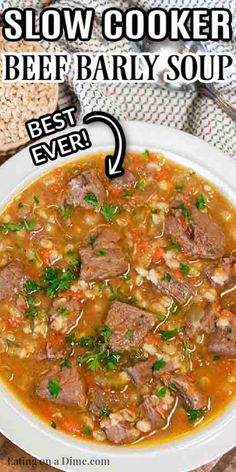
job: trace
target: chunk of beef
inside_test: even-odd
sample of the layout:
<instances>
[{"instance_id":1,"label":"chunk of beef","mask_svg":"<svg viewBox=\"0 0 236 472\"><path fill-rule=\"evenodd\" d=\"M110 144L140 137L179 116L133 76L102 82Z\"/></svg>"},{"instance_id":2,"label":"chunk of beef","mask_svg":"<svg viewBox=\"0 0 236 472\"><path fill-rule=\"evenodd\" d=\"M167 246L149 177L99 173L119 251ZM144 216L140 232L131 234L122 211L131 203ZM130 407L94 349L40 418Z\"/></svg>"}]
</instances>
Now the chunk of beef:
<instances>
[{"instance_id":1,"label":"chunk of beef","mask_svg":"<svg viewBox=\"0 0 236 472\"><path fill-rule=\"evenodd\" d=\"M58 332L65 333L75 324L78 318L81 314L81 307L79 299L64 297L63 296L55 299L52 304L49 312L50 326L52 329Z\"/></svg>"},{"instance_id":2,"label":"chunk of beef","mask_svg":"<svg viewBox=\"0 0 236 472\"><path fill-rule=\"evenodd\" d=\"M117 188L129 186L133 185L135 181L135 177L134 176L129 170L125 170L125 173L121 176L114 179L112 179L112 187Z\"/></svg>"},{"instance_id":3,"label":"chunk of beef","mask_svg":"<svg viewBox=\"0 0 236 472\"><path fill-rule=\"evenodd\" d=\"M236 314L230 312L226 310L222 310L218 315L216 323L216 328L214 332L209 335L208 340L208 351L215 354L221 355L236 356Z\"/></svg>"},{"instance_id":4,"label":"chunk of beef","mask_svg":"<svg viewBox=\"0 0 236 472\"><path fill-rule=\"evenodd\" d=\"M133 366L127 368L126 370L127 372L136 384L140 385L145 384L153 377L156 379L158 379L165 373L173 372L176 369L171 361L166 363L166 365L162 368L158 370L153 370L153 365L157 360L156 356L151 356L148 360L139 362L137 363Z\"/></svg>"},{"instance_id":5,"label":"chunk of beef","mask_svg":"<svg viewBox=\"0 0 236 472\"><path fill-rule=\"evenodd\" d=\"M137 395L130 395L125 391L116 390L107 387L103 389L100 385L96 385L89 389L89 396L88 394L89 401L89 410L95 415L99 417L101 416L101 411L104 407L110 412L114 412L119 409L132 406L136 404L137 400Z\"/></svg>"},{"instance_id":6,"label":"chunk of beef","mask_svg":"<svg viewBox=\"0 0 236 472\"><path fill-rule=\"evenodd\" d=\"M166 218L165 234L175 240L180 244L182 250L190 256L195 256L203 258L216 259L223 256L225 245L225 235L219 226L208 213L201 212L195 208L190 209L188 217L183 216L182 211L178 208L173 208L172 213Z\"/></svg>"},{"instance_id":7,"label":"chunk of beef","mask_svg":"<svg viewBox=\"0 0 236 472\"><path fill-rule=\"evenodd\" d=\"M168 383L173 385L176 387L179 394L183 400L185 407L189 409L197 410L206 408L207 404L207 401L204 395L198 390L194 384L185 377L179 376L175 376L171 375L168 380Z\"/></svg>"},{"instance_id":8,"label":"chunk of beef","mask_svg":"<svg viewBox=\"0 0 236 472\"><path fill-rule=\"evenodd\" d=\"M111 230L105 229L99 234L94 236L96 239L94 244L91 244L86 247L80 249L81 262L81 277L87 280L103 279L120 275L124 273L128 270L128 262L121 247L117 243L119 237Z\"/></svg>"},{"instance_id":9,"label":"chunk of beef","mask_svg":"<svg viewBox=\"0 0 236 472\"><path fill-rule=\"evenodd\" d=\"M86 195L91 194L96 197L95 204L97 199L99 205L103 204L105 193L103 186L97 175L95 170L89 170L82 172L79 176L74 178L68 182L68 188L66 194L66 203L75 206L81 206L87 209L95 208L96 205L90 202L85 200Z\"/></svg>"},{"instance_id":10,"label":"chunk of beef","mask_svg":"<svg viewBox=\"0 0 236 472\"><path fill-rule=\"evenodd\" d=\"M39 351L35 357L39 360L49 359L47 360L61 360L67 358L71 351L71 348L69 344L65 342L65 337L61 335L56 333L52 333L48 338L48 339L43 347Z\"/></svg>"},{"instance_id":11,"label":"chunk of beef","mask_svg":"<svg viewBox=\"0 0 236 472\"><path fill-rule=\"evenodd\" d=\"M196 251L198 256L205 258L216 259L223 256L225 247L225 236L219 225L215 222L211 216L196 209L193 209L191 213L193 219L194 235L194 242L196 246Z\"/></svg>"},{"instance_id":12,"label":"chunk of beef","mask_svg":"<svg viewBox=\"0 0 236 472\"><path fill-rule=\"evenodd\" d=\"M216 315L216 311L214 305L210 304L203 308L203 307L196 304L193 304L190 308L186 314L187 335L191 338L195 336L199 332L203 332L207 334L212 333L215 329Z\"/></svg>"},{"instance_id":13,"label":"chunk of beef","mask_svg":"<svg viewBox=\"0 0 236 472\"><path fill-rule=\"evenodd\" d=\"M167 276L161 279L156 280L156 283L152 282L152 287L156 287L160 292L169 296L173 298L178 304L182 305L187 303L191 299L195 292L191 285L185 281L181 279L177 279L173 274L168 274Z\"/></svg>"},{"instance_id":14,"label":"chunk of beef","mask_svg":"<svg viewBox=\"0 0 236 472\"><path fill-rule=\"evenodd\" d=\"M156 357L152 356L147 360L136 363L135 365L127 368L126 371L128 373L135 383L140 385L143 384L147 383L152 378L153 372L152 366L156 360Z\"/></svg>"},{"instance_id":15,"label":"chunk of beef","mask_svg":"<svg viewBox=\"0 0 236 472\"><path fill-rule=\"evenodd\" d=\"M141 309L127 304L116 301L111 304L106 320L106 325L112 330L112 334L109 340L109 344L112 350L120 352L130 351L131 347L137 348L141 347L143 341L146 335L155 325L155 320L152 314Z\"/></svg>"},{"instance_id":16,"label":"chunk of beef","mask_svg":"<svg viewBox=\"0 0 236 472\"><path fill-rule=\"evenodd\" d=\"M226 257L222 259L220 263L214 264L209 265L206 269L206 274L211 283L214 288L221 292L233 288L234 286L236 287L236 256L229 256L231 257Z\"/></svg>"},{"instance_id":17,"label":"chunk of beef","mask_svg":"<svg viewBox=\"0 0 236 472\"><path fill-rule=\"evenodd\" d=\"M23 289L24 283L28 278L24 272L22 267L19 262L11 262L0 270L0 300L8 299L18 294Z\"/></svg>"},{"instance_id":18,"label":"chunk of beef","mask_svg":"<svg viewBox=\"0 0 236 472\"><path fill-rule=\"evenodd\" d=\"M123 419L118 417L119 416L115 414L103 419L100 424L101 428L105 431L107 437L112 443L117 444L126 444L131 443L137 440L140 436L140 432L134 427L134 423L128 422Z\"/></svg>"},{"instance_id":19,"label":"chunk of beef","mask_svg":"<svg viewBox=\"0 0 236 472\"><path fill-rule=\"evenodd\" d=\"M65 367L62 370L56 366L45 374L43 376L39 383L36 387L36 392L39 397L58 403L72 404L76 404L81 407L85 407L86 399L85 384L80 370L76 366L69 368ZM55 390L55 393L53 394L52 384L59 386L59 392L57 387Z\"/></svg>"},{"instance_id":20,"label":"chunk of beef","mask_svg":"<svg viewBox=\"0 0 236 472\"><path fill-rule=\"evenodd\" d=\"M164 412L161 407L160 404L158 397L155 395L150 395L152 396L146 398L140 407L140 411L144 418L147 418L151 423L153 428L158 429L162 428L165 424L165 416Z\"/></svg>"}]
</instances>

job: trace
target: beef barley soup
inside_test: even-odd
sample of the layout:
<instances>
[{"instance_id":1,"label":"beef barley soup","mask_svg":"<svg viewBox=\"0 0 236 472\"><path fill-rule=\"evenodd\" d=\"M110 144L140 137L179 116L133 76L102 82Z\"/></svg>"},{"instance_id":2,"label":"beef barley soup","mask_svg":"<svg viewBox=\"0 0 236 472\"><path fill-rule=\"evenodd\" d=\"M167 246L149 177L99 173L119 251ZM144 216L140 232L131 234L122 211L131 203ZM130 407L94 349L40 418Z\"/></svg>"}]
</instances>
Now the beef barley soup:
<instances>
[{"instance_id":1,"label":"beef barley soup","mask_svg":"<svg viewBox=\"0 0 236 472\"><path fill-rule=\"evenodd\" d=\"M126 155L124 176L111 181L104 176L104 154L87 156L66 164L40 177L14 198L0 216L0 374L2 379L28 408L53 428L64 431L79 438L116 444L151 444L170 440L192 431L216 417L234 398L236 387L236 223L236 210L214 186L190 170L168 161L162 155L146 150L142 153L130 153Z\"/></svg>"}]
</instances>

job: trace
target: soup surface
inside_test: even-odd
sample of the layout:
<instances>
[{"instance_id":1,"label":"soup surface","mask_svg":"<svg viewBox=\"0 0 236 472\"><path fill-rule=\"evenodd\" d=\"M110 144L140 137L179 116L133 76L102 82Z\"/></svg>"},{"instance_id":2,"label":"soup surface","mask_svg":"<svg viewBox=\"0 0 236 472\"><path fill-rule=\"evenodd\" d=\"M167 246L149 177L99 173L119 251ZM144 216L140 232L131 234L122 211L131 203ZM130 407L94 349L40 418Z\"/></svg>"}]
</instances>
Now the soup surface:
<instances>
[{"instance_id":1,"label":"soup surface","mask_svg":"<svg viewBox=\"0 0 236 472\"><path fill-rule=\"evenodd\" d=\"M0 217L0 376L27 407L54 428L65 431L80 438L117 444L147 444L170 440L191 431L212 419L227 406L235 394L236 376L236 257L234 253L236 241L236 213L234 208L215 187L190 170L168 161L161 155L144 149L144 153L130 153L126 155L124 176L109 181L104 174L104 155L91 155L66 164L42 176L14 198Z\"/></svg>"}]
</instances>

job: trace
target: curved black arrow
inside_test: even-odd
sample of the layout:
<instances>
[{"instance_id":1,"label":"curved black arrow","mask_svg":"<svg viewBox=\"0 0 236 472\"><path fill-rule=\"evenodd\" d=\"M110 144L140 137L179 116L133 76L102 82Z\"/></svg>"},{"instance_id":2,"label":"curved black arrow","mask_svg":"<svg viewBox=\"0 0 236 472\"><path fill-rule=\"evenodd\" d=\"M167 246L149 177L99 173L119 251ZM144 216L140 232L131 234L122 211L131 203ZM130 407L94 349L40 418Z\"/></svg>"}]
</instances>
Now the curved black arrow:
<instances>
[{"instance_id":1,"label":"curved black arrow","mask_svg":"<svg viewBox=\"0 0 236 472\"><path fill-rule=\"evenodd\" d=\"M97 121L100 121L108 125L112 131L114 136L115 142L115 147L113 156L108 154L105 159L105 172L107 177L111 179L122 176L124 174L123 163L126 151L126 140L124 132L119 122L113 116L108 113L100 111L95 111L89 113L84 116L83 121L86 125L87 124Z\"/></svg>"}]
</instances>

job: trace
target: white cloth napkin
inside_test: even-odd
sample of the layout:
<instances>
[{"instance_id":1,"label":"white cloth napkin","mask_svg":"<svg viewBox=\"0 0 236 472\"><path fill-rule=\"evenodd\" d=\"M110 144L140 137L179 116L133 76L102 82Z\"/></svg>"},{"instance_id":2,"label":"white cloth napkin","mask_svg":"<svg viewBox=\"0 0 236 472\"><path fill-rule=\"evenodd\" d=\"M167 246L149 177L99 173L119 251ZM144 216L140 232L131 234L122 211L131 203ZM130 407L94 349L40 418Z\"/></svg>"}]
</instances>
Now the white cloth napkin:
<instances>
[{"instance_id":1,"label":"white cloth napkin","mask_svg":"<svg viewBox=\"0 0 236 472\"><path fill-rule=\"evenodd\" d=\"M80 113L80 119L86 113L93 110L103 110L111 113L118 118L156 123L180 129L200 137L216 146L236 159L236 123L210 99L191 92L184 93L164 90L154 84L108 83L79 83L74 87L72 69L68 75L66 83L61 86L60 101L61 106L77 102ZM126 53L137 51L134 43L124 40L117 43L105 41L102 36L100 21L102 13L107 7L118 7L124 10L131 6L137 6L147 10L156 7L168 9L172 7L188 8L199 7L206 8L223 7L232 10L234 38L231 42L208 42L206 46L209 51L229 52L235 55L236 51L236 0L230 0L80 0L56 0L50 5L58 8L67 7L94 7L96 14L92 39L88 42L75 41L70 43L63 39L55 43L47 43L43 42L43 46L50 51L65 51L72 53L77 51L94 53L121 51ZM216 87L232 105L236 107L236 67L232 72L227 82L222 85L216 84ZM9 6L42 8L42 0L0 0L0 11Z\"/></svg>"}]
</instances>

